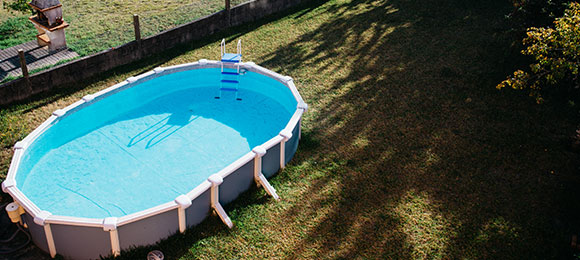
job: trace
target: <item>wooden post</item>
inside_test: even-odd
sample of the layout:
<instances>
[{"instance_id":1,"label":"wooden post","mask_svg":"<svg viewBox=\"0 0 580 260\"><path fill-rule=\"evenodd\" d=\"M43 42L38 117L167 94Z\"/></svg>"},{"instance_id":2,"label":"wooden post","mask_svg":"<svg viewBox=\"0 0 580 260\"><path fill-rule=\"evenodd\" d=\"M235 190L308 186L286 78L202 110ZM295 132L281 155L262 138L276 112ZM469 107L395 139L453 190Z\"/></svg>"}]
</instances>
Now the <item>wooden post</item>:
<instances>
[{"instance_id":1,"label":"wooden post","mask_svg":"<svg viewBox=\"0 0 580 260\"><path fill-rule=\"evenodd\" d=\"M21 71L22 69L22 74L24 78L28 78L29 77L29 73L27 67L27 66L23 49L19 49L18 52L19 57L20 61Z\"/></svg>"},{"instance_id":2,"label":"wooden post","mask_svg":"<svg viewBox=\"0 0 580 260\"><path fill-rule=\"evenodd\" d=\"M141 41L141 36L139 20L139 16L136 14L133 15L133 20L135 36L135 40L139 42Z\"/></svg>"},{"instance_id":3,"label":"wooden post","mask_svg":"<svg viewBox=\"0 0 580 260\"><path fill-rule=\"evenodd\" d=\"M227 25L230 26L231 24L231 5L230 0L225 0L225 7L227 18Z\"/></svg>"}]
</instances>

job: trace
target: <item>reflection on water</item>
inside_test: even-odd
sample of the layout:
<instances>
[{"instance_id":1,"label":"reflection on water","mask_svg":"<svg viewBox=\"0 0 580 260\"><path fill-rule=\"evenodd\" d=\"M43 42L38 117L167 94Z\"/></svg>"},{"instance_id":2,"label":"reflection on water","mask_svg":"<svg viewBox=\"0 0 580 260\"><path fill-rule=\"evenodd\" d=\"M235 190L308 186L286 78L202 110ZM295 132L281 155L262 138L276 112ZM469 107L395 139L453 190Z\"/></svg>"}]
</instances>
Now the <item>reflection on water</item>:
<instances>
[{"instance_id":1,"label":"reflection on water","mask_svg":"<svg viewBox=\"0 0 580 260\"><path fill-rule=\"evenodd\" d=\"M110 106L106 111L76 113L50 128L35 145L26 159L29 171L24 180L18 184L23 192L42 209L50 209L52 214L97 218L130 214L171 200L190 191L210 175L222 169L255 147L275 136L285 127L291 115L279 102L255 92L242 90L244 98L241 102L226 94L220 99L214 99L213 88L191 88L174 92L148 101L133 109L128 109L118 106ZM92 120L103 123L96 126Z\"/></svg>"}]
</instances>

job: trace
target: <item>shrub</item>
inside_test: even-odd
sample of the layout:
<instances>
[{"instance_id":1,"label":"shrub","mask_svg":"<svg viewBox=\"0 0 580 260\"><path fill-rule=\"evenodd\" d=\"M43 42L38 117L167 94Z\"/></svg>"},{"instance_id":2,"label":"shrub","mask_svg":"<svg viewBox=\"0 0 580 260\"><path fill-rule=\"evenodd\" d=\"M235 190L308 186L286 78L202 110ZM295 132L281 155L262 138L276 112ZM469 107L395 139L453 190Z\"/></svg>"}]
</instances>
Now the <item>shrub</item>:
<instances>
[{"instance_id":1,"label":"shrub","mask_svg":"<svg viewBox=\"0 0 580 260\"><path fill-rule=\"evenodd\" d=\"M3 5L4 9L11 10L11 11L30 12L32 13L33 11L31 7L27 4L27 0L11 0L7 1L3 1Z\"/></svg>"},{"instance_id":2,"label":"shrub","mask_svg":"<svg viewBox=\"0 0 580 260\"><path fill-rule=\"evenodd\" d=\"M522 52L523 54L534 57L535 63L531 64L529 72L518 70L505 80L496 86L499 89L506 87L511 87L515 89L530 89L530 96L535 96L538 102L542 102L542 88L549 85L554 86L568 90L573 89L578 89L580 85L578 74L580 63L580 4L576 3L570 3L563 16L554 20L554 28L545 27L537 28L533 27L528 29L527 36L523 41L526 47Z\"/></svg>"}]
</instances>

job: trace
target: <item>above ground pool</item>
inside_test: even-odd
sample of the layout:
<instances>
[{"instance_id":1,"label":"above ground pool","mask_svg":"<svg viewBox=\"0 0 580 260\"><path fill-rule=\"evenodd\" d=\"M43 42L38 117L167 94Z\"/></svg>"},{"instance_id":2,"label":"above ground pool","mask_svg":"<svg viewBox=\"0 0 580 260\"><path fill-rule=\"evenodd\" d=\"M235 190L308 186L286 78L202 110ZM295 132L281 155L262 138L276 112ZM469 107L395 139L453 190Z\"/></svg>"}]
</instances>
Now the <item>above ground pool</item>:
<instances>
[{"instance_id":1,"label":"above ground pool","mask_svg":"<svg viewBox=\"0 0 580 260\"><path fill-rule=\"evenodd\" d=\"M275 189L266 180L284 166L296 151L300 134L300 118L307 108L291 79L251 63L228 64L217 61L202 60L194 63L156 69L84 98L68 107L55 111L52 116L23 140L15 144L15 152L7 178L1 188L16 200L8 210L13 220L27 226L37 246L54 256L58 254L71 259L93 259L112 254L117 255L123 250L138 246L151 244L200 223L213 209L230 228L232 224L221 205L230 202L254 183L258 183L269 194L278 199Z\"/></svg>"}]
</instances>

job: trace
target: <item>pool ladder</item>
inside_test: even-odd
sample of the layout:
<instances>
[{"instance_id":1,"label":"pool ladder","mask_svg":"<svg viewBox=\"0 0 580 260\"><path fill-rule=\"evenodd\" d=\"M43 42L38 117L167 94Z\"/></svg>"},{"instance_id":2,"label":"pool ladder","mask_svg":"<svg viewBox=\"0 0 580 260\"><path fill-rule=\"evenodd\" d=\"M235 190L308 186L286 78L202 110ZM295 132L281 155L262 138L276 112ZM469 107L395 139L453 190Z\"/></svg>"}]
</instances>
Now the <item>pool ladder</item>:
<instances>
[{"instance_id":1,"label":"pool ladder","mask_svg":"<svg viewBox=\"0 0 580 260\"><path fill-rule=\"evenodd\" d=\"M221 42L221 60L220 58L221 71L220 86L218 95L215 96L216 99L221 99L223 91L235 92L235 100L242 100L238 96L239 84L240 68L240 64L242 60L241 47L241 40L238 40L237 45L237 53L226 53L225 40L224 38ZM229 67L225 64L233 65Z\"/></svg>"}]
</instances>

